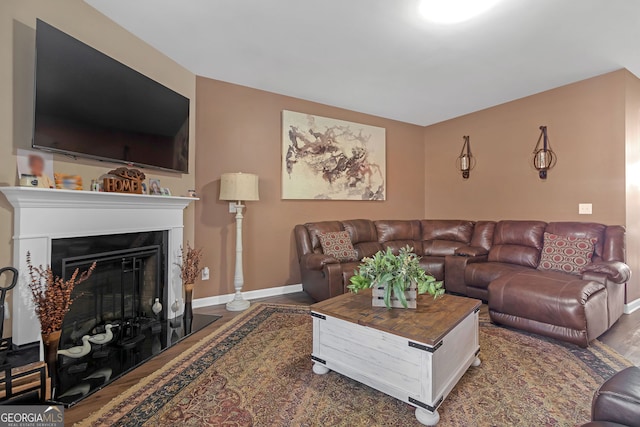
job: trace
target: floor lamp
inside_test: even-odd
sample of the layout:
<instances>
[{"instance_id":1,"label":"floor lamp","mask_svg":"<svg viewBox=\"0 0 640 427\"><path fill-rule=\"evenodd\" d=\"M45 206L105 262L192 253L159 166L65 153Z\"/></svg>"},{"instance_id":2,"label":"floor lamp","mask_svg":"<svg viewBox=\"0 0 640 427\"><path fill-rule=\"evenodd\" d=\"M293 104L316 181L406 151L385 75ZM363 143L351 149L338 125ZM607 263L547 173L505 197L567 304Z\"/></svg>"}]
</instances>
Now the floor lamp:
<instances>
[{"instance_id":1,"label":"floor lamp","mask_svg":"<svg viewBox=\"0 0 640 427\"><path fill-rule=\"evenodd\" d=\"M236 248L235 267L234 284L235 292L234 299L225 305L228 311L242 311L248 308L251 303L244 299L241 292L244 282L243 274L242 241L243 201L255 201L259 200L258 182L258 176L254 174L242 173L226 173L221 176L220 200L231 201L235 202L236 234Z\"/></svg>"}]
</instances>

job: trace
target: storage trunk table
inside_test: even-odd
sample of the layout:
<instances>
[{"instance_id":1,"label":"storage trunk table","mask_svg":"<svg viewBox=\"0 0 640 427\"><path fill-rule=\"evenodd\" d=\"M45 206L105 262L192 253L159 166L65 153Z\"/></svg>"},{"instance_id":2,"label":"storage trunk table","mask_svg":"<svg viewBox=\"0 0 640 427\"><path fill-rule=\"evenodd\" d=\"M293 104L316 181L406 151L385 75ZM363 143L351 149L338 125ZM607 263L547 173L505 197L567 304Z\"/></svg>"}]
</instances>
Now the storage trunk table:
<instances>
[{"instance_id":1,"label":"storage trunk table","mask_svg":"<svg viewBox=\"0 0 640 427\"><path fill-rule=\"evenodd\" d=\"M325 374L332 370L412 405L416 407L415 415L418 421L425 425L436 425L439 420L438 407L471 365L480 366L479 351L478 314L481 304L479 300L449 295L444 295L435 300L429 295L419 295L416 309L388 309L384 307L372 307L371 290L356 294L348 293L311 305L313 320L313 371L317 374Z\"/></svg>"}]
</instances>

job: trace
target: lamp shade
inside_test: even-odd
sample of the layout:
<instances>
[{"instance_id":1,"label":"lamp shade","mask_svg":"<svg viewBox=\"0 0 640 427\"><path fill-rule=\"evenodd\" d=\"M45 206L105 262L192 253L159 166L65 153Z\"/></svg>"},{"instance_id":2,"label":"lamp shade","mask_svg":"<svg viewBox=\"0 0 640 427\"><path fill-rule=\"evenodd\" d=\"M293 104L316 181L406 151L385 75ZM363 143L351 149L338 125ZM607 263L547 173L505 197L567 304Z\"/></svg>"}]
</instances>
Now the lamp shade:
<instances>
[{"instance_id":1,"label":"lamp shade","mask_svg":"<svg viewBox=\"0 0 640 427\"><path fill-rule=\"evenodd\" d=\"M259 180L258 176L254 174L237 172L239 173L226 173L221 175L220 200L235 201L255 201L259 200L259 188L258 184Z\"/></svg>"}]
</instances>

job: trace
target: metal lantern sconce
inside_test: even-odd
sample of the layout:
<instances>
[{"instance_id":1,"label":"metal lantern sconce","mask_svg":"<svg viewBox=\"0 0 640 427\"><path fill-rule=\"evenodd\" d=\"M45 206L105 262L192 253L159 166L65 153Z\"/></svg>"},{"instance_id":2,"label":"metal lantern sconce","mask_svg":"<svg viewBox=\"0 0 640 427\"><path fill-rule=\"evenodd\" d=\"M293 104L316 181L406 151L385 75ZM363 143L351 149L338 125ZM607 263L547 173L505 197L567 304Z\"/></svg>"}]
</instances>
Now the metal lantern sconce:
<instances>
[{"instance_id":1,"label":"metal lantern sconce","mask_svg":"<svg viewBox=\"0 0 640 427\"><path fill-rule=\"evenodd\" d=\"M475 159L472 154L470 147L469 136L463 136L463 145L459 156L457 159L457 166L459 171L462 172L462 176L464 179L468 179L470 175L470 171L475 165Z\"/></svg>"},{"instance_id":2,"label":"metal lantern sconce","mask_svg":"<svg viewBox=\"0 0 640 427\"><path fill-rule=\"evenodd\" d=\"M547 133L547 126L540 126L541 133L534 150L533 165L538 170L540 179L547 179L547 171L555 166L557 159L555 152L551 149ZM540 146L542 140L542 148Z\"/></svg>"}]
</instances>

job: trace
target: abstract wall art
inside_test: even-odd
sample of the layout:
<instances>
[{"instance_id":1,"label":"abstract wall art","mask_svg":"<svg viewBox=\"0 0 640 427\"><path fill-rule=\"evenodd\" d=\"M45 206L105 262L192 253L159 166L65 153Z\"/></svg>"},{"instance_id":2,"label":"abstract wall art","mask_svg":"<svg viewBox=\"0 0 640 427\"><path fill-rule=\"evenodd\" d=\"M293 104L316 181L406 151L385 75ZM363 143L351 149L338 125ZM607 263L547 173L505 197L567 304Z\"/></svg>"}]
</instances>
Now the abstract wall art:
<instances>
[{"instance_id":1,"label":"abstract wall art","mask_svg":"<svg viewBox=\"0 0 640 427\"><path fill-rule=\"evenodd\" d=\"M351 200L385 200L386 196L386 136L383 128L284 110L282 117L283 160L282 171L282 199Z\"/></svg>"}]
</instances>

